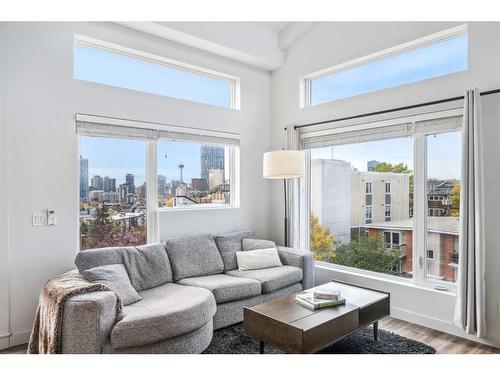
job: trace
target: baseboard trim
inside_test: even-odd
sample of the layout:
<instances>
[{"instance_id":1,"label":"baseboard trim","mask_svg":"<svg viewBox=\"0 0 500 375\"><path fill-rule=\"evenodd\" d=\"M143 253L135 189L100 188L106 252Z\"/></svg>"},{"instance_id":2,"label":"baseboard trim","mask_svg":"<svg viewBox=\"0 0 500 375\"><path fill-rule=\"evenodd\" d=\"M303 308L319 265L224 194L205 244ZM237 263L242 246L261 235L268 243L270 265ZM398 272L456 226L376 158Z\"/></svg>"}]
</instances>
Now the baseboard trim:
<instances>
[{"instance_id":1,"label":"baseboard trim","mask_svg":"<svg viewBox=\"0 0 500 375\"><path fill-rule=\"evenodd\" d=\"M10 345L8 346L13 347L19 345L25 344L29 342L31 331L23 331L25 332L21 332L13 333L11 337L10 338Z\"/></svg>"},{"instance_id":2,"label":"baseboard trim","mask_svg":"<svg viewBox=\"0 0 500 375\"><path fill-rule=\"evenodd\" d=\"M426 315L413 312L408 310L395 307L391 307L391 315L392 317L406 321L443 332L469 340L500 348L500 336L490 335L485 338L480 338L466 333L452 323Z\"/></svg>"},{"instance_id":3,"label":"baseboard trim","mask_svg":"<svg viewBox=\"0 0 500 375\"><path fill-rule=\"evenodd\" d=\"M5 337L0 339L0 350L6 349L10 347L9 338L10 337Z\"/></svg>"}]
</instances>

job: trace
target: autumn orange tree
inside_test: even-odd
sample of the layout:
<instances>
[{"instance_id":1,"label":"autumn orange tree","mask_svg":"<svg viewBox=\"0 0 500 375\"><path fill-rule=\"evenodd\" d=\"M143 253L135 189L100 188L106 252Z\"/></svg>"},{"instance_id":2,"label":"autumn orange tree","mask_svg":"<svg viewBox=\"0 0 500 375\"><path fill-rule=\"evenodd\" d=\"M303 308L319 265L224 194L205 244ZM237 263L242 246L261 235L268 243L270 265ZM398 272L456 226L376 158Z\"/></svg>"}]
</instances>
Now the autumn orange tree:
<instances>
[{"instance_id":1,"label":"autumn orange tree","mask_svg":"<svg viewBox=\"0 0 500 375\"><path fill-rule=\"evenodd\" d=\"M329 229L321 226L317 217L311 214L310 223L310 233L311 249L314 254L316 260L330 262L334 261L335 255L333 246L334 242L334 238Z\"/></svg>"},{"instance_id":2,"label":"autumn orange tree","mask_svg":"<svg viewBox=\"0 0 500 375\"><path fill-rule=\"evenodd\" d=\"M460 215L460 185L455 185L452 190L451 197L452 204L451 207L451 216L455 217L459 217Z\"/></svg>"}]
</instances>

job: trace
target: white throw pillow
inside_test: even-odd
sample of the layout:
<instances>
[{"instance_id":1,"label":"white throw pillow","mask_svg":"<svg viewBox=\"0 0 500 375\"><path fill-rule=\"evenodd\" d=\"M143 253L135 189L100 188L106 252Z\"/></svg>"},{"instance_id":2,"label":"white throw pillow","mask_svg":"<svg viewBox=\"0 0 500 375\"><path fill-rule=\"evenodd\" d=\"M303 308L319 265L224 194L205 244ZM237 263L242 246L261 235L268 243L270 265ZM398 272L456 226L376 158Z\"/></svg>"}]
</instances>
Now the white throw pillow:
<instances>
[{"instance_id":1,"label":"white throw pillow","mask_svg":"<svg viewBox=\"0 0 500 375\"><path fill-rule=\"evenodd\" d=\"M237 251L236 253L238 268L241 271L260 269L282 266L278 253L277 248L265 248L267 249L262 249L246 251Z\"/></svg>"}]
</instances>

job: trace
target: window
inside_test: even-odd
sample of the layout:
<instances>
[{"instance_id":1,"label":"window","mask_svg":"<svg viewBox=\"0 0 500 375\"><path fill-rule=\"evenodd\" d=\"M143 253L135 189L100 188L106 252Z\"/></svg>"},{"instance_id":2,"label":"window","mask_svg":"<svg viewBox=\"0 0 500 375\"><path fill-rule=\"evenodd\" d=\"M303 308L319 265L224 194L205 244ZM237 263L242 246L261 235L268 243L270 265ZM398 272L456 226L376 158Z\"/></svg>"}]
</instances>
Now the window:
<instances>
[{"instance_id":1,"label":"window","mask_svg":"<svg viewBox=\"0 0 500 375\"><path fill-rule=\"evenodd\" d=\"M318 261L349 267L354 272L367 271L409 279L425 287L438 287L453 290L458 270L458 246L460 238L461 137L462 111L454 109L399 118L387 126L388 120L339 127L299 130L300 147L309 150L310 166L306 174L304 191L310 193L310 202L303 205L310 210L310 215L302 215L311 218L309 230L309 247ZM371 205L366 204L366 198L369 194Z\"/></svg>"},{"instance_id":2,"label":"window","mask_svg":"<svg viewBox=\"0 0 500 375\"><path fill-rule=\"evenodd\" d=\"M427 150L427 190L431 195L427 202L429 214L426 221L427 228L426 233L427 248L429 249L427 259L432 260L426 263L426 275L429 279L455 283L458 258L456 248L459 238L459 233L461 170L461 133L456 131L436 134L430 134L426 136ZM429 258L429 251L433 253ZM443 197L450 197L448 200Z\"/></svg>"},{"instance_id":3,"label":"window","mask_svg":"<svg viewBox=\"0 0 500 375\"><path fill-rule=\"evenodd\" d=\"M366 194L372 194L372 183L370 182L366 182L365 187L366 185Z\"/></svg>"},{"instance_id":4,"label":"window","mask_svg":"<svg viewBox=\"0 0 500 375\"><path fill-rule=\"evenodd\" d=\"M304 90L303 106L311 106L402 85L427 79L468 70L468 38L466 25L438 33L361 58L312 74L303 78Z\"/></svg>"},{"instance_id":5,"label":"window","mask_svg":"<svg viewBox=\"0 0 500 375\"><path fill-rule=\"evenodd\" d=\"M239 138L237 134L171 126L158 124L77 114L77 133L79 137L80 166L79 181L80 250L112 246L134 246L159 241L157 212L169 209L201 209L231 207L239 207Z\"/></svg>"},{"instance_id":6,"label":"window","mask_svg":"<svg viewBox=\"0 0 500 375\"><path fill-rule=\"evenodd\" d=\"M385 205L385 221L390 221L391 215L391 206L389 205Z\"/></svg>"},{"instance_id":7,"label":"window","mask_svg":"<svg viewBox=\"0 0 500 375\"><path fill-rule=\"evenodd\" d=\"M82 80L154 94L229 108L239 109L239 80L235 77L175 61L161 57L81 36L76 36L74 47L74 79Z\"/></svg>"},{"instance_id":8,"label":"window","mask_svg":"<svg viewBox=\"0 0 500 375\"><path fill-rule=\"evenodd\" d=\"M158 144L158 206L162 208L193 208L230 206L235 203L232 195L231 166L234 162L232 147L225 145L218 145L182 142L168 141L161 140Z\"/></svg>"},{"instance_id":9,"label":"window","mask_svg":"<svg viewBox=\"0 0 500 375\"><path fill-rule=\"evenodd\" d=\"M146 142L127 139L79 136L80 146L80 250L113 246L129 246L142 245L147 242L147 225L146 156Z\"/></svg>"},{"instance_id":10,"label":"window","mask_svg":"<svg viewBox=\"0 0 500 375\"><path fill-rule=\"evenodd\" d=\"M372 222L372 206L366 206L365 211L365 224L368 224Z\"/></svg>"},{"instance_id":11,"label":"window","mask_svg":"<svg viewBox=\"0 0 500 375\"><path fill-rule=\"evenodd\" d=\"M409 209L413 194L411 181L413 174L413 161L412 138L396 138L392 139L353 143L346 143L330 147L314 148L310 150L311 164L310 177L311 195L310 218L310 248L315 257L319 261L406 278L412 278L411 269L407 269L406 261L412 258L411 248L401 245L412 241L413 224L409 216ZM388 184L392 187L392 204L385 205ZM373 167L373 158L382 161L384 173ZM396 231L395 228L405 228Z\"/></svg>"}]
</instances>

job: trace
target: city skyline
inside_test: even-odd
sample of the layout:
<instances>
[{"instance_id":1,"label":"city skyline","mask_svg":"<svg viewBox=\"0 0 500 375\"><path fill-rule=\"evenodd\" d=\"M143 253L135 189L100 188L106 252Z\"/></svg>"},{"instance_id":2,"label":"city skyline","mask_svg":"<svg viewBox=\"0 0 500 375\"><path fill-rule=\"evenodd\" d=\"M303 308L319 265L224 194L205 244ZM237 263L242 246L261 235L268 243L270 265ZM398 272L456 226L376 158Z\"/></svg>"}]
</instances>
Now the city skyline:
<instances>
[{"instance_id":1,"label":"city skyline","mask_svg":"<svg viewBox=\"0 0 500 375\"><path fill-rule=\"evenodd\" d=\"M80 136L80 153L82 158L88 160L88 170L89 182L93 176L97 175L103 177L108 176L116 179L117 186L125 182L125 177L129 172L135 176L135 186L141 186L146 180L146 141L112 138L90 137ZM201 178L202 171L200 157L203 144L185 142L165 141L158 141L157 146L157 174L165 176L167 182L179 180L180 174L178 164L184 164L183 173L184 181L190 181L194 178ZM229 165L229 153L224 150L224 165ZM225 168L225 179L229 180L228 168ZM224 148L224 146L217 146L213 146Z\"/></svg>"}]
</instances>

